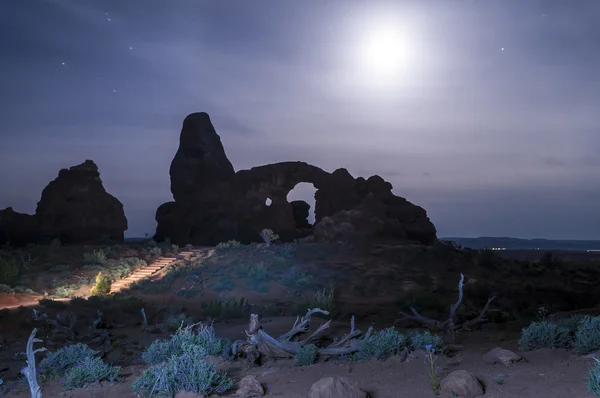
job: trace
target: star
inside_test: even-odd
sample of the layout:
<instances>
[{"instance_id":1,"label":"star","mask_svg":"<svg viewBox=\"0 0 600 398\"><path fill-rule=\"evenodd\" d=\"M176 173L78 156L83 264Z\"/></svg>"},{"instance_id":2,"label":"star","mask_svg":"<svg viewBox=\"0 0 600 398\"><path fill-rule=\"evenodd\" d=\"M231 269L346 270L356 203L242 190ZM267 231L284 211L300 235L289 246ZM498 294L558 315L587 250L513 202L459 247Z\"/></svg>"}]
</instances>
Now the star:
<instances>
[{"instance_id":1,"label":"star","mask_svg":"<svg viewBox=\"0 0 600 398\"><path fill-rule=\"evenodd\" d=\"M111 90L114 92L112 93L116 93L116 89Z\"/></svg>"},{"instance_id":2,"label":"star","mask_svg":"<svg viewBox=\"0 0 600 398\"><path fill-rule=\"evenodd\" d=\"M107 18L108 22L111 22L111 18Z\"/></svg>"},{"instance_id":3,"label":"star","mask_svg":"<svg viewBox=\"0 0 600 398\"><path fill-rule=\"evenodd\" d=\"M130 45L129 48L129 50L132 50L133 49Z\"/></svg>"},{"instance_id":4,"label":"star","mask_svg":"<svg viewBox=\"0 0 600 398\"><path fill-rule=\"evenodd\" d=\"M506 49L503 47L502 46L501 51L504 51Z\"/></svg>"},{"instance_id":5,"label":"star","mask_svg":"<svg viewBox=\"0 0 600 398\"><path fill-rule=\"evenodd\" d=\"M61 62L61 63L64 67L66 64L65 62Z\"/></svg>"}]
</instances>

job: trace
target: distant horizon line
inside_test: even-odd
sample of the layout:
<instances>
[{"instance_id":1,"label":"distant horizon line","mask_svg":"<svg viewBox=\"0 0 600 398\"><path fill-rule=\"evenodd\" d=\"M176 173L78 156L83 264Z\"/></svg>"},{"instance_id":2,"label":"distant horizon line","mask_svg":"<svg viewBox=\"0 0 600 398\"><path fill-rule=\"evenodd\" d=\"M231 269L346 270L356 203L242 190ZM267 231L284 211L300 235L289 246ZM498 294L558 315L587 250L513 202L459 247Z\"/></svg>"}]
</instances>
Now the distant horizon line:
<instances>
[{"instance_id":1,"label":"distant horizon line","mask_svg":"<svg viewBox=\"0 0 600 398\"><path fill-rule=\"evenodd\" d=\"M466 239L506 239L528 241L551 241L574 242L600 242L600 239L566 239L544 238L519 238L507 236L480 236L476 237L462 236L446 236L444 237L438 237L438 240ZM142 240L153 239L150 237L138 236L140 237L125 237L125 240Z\"/></svg>"}]
</instances>

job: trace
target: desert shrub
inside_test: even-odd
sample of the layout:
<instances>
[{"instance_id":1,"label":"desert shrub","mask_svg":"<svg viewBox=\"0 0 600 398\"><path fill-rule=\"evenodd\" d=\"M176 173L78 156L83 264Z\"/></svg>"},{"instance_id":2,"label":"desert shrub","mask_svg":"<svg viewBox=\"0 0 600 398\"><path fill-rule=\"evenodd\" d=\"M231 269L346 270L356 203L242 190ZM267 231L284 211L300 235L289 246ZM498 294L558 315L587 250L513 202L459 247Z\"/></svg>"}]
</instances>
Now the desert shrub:
<instances>
[{"instance_id":1,"label":"desert shrub","mask_svg":"<svg viewBox=\"0 0 600 398\"><path fill-rule=\"evenodd\" d=\"M65 303L45 298L38 300L38 302L42 307L48 308L59 309L63 309L67 307Z\"/></svg>"},{"instance_id":2,"label":"desert shrub","mask_svg":"<svg viewBox=\"0 0 600 398\"><path fill-rule=\"evenodd\" d=\"M408 345L411 350L426 350L426 347L430 347L430 348L435 350L436 352L439 351L442 345L442 338L438 335L431 334L428 330L422 333L418 332L414 332L408 335Z\"/></svg>"},{"instance_id":3,"label":"desert shrub","mask_svg":"<svg viewBox=\"0 0 600 398\"><path fill-rule=\"evenodd\" d=\"M244 265L238 269L238 275L243 278L247 278L248 280L246 283L249 289L255 291L266 293L269 289L265 282L269 281L269 268L263 262L253 265L248 264Z\"/></svg>"},{"instance_id":4,"label":"desert shrub","mask_svg":"<svg viewBox=\"0 0 600 398\"><path fill-rule=\"evenodd\" d=\"M234 289L236 285L235 284L230 275L226 274L227 275L222 275L220 276L218 281L212 286L212 290L216 292L226 291L230 291Z\"/></svg>"},{"instance_id":5,"label":"desert shrub","mask_svg":"<svg viewBox=\"0 0 600 398\"><path fill-rule=\"evenodd\" d=\"M519 346L521 350L526 351L545 348L567 348L571 345L572 341L571 335L569 329L563 326L560 326L552 322L543 321L541 322L534 322L522 330L521 336L519 342Z\"/></svg>"},{"instance_id":6,"label":"desert shrub","mask_svg":"<svg viewBox=\"0 0 600 398\"><path fill-rule=\"evenodd\" d=\"M337 315L335 303L335 297L336 291L334 286L329 286L331 287L321 289L316 292L311 299L304 303L300 303L297 307L300 312L304 311L308 308L319 308L328 311L331 317L335 317Z\"/></svg>"},{"instance_id":7,"label":"desert shrub","mask_svg":"<svg viewBox=\"0 0 600 398\"><path fill-rule=\"evenodd\" d=\"M0 284L0 293L12 293L16 290L5 284Z\"/></svg>"},{"instance_id":8,"label":"desert shrub","mask_svg":"<svg viewBox=\"0 0 600 398\"><path fill-rule=\"evenodd\" d=\"M148 254L152 256L161 256L163 252L161 248L159 247L152 247L147 250Z\"/></svg>"},{"instance_id":9,"label":"desert shrub","mask_svg":"<svg viewBox=\"0 0 600 398\"><path fill-rule=\"evenodd\" d=\"M165 397L173 397L180 391L191 392L205 396L224 393L232 387L232 381L225 372L219 372L208 357L209 354L203 346L193 345L186 346L185 351L167 358L165 362L154 364L144 371L133 384L132 388L137 395L144 397L154 396Z\"/></svg>"},{"instance_id":10,"label":"desert shrub","mask_svg":"<svg viewBox=\"0 0 600 398\"><path fill-rule=\"evenodd\" d=\"M275 234L273 230L269 229L263 229L259 234L265 243L267 247L269 247L271 243L279 239L280 237L276 234Z\"/></svg>"},{"instance_id":11,"label":"desert shrub","mask_svg":"<svg viewBox=\"0 0 600 398\"><path fill-rule=\"evenodd\" d=\"M191 288L183 288L177 291L177 296L185 299L189 299L194 297L198 295L198 294L202 292L202 290L194 287L189 287Z\"/></svg>"},{"instance_id":12,"label":"desert shrub","mask_svg":"<svg viewBox=\"0 0 600 398\"><path fill-rule=\"evenodd\" d=\"M292 243L286 243L275 250L276 255L289 259L296 257L296 253L297 249L296 245Z\"/></svg>"},{"instance_id":13,"label":"desert shrub","mask_svg":"<svg viewBox=\"0 0 600 398\"><path fill-rule=\"evenodd\" d=\"M6 258L0 257L0 284L12 286L17 282L20 270L19 266L16 262Z\"/></svg>"},{"instance_id":14,"label":"desert shrub","mask_svg":"<svg viewBox=\"0 0 600 398\"><path fill-rule=\"evenodd\" d=\"M133 268L137 268L142 267L147 265L146 261L143 260L137 257L126 257L128 258L123 258L120 260L123 264L124 263Z\"/></svg>"},{"instance_id":15,"label":"desert shrub","mask_svg":"<svg viewBox=\"0 0 600 398\"><path fill-rule=\"evenodd\" d=\"M121 261L118 265L110 270L111 275L116 279L120 279L130 274L131 272L131 266L126 263Z\"/></svg>"},{"instance_id":16,"label":"desert shrub","mask_svg":"<svg viewBox=\"0 0 600 398\"><path fill-rule=\"evenodd\" d=\"M105 296L109 294L111 289L112 281L106 276L101 272L97 274L95 286L91 288L90 295L93 296Z\"/></svg>"},{"instance_id":17,"label":"desert shrub","mask_svg":"<svg viewBox=\"0 0 600 398\"><path fill-rule=\"evenodd\" d=\"M77 388L81 388L89 384L104 381L114 382L118 380L118 375L120 371L120 367L106 364L100 358L88 356L84 358L81 362L76 363L67 373L64 383L65 387L70 389Z\"/></svg>"},{"instance_id":18,"label":"desert shrub","mask_svg":"<svg viewBox=\"0 0 600 398\"><path fill-rule=\"evenodd\" d=\"M32 295L34 295L37 293L30 288L25 287L27 286L16 286L13 290L17 293L24 293Z\"/></svg>"},{"instance_id":19,"label":"desert shrub","mask_svg":"<svg viewBox=\"0 0 600 398\"><path fill-rule=\"evenodd\" d=\"M573 344L573 350L578 354L584 355L600 350L600 316L593 317L589 316L585 316L578 324L575 334Z\"/></svg>"},{"instance_id":20,"label":"desert shrub","mask_svg":"<svg viewBox=\"0 0 600 398\"><path fill-rule=\"evenodd\" d=\"M95 250L91 252L86 253L85 252L83 256L84 258L84 263L87 265L102 265L106 264L107 256L106 252L101 249L98 250Z\"/></svg>"},{"instance_id":21,"label":"desert shrub","mask_svg":"<svg viewBox=\"0 0 600 398\"><path fill-rule=\"evenodd\" d=\"M69 370L77 364L82 362L87 358L92 358L97 353L85 344L80 343L66 346L54 352L48 352L45 358L40 361L38 370L44 379L50 379L64 376Z\"/></svg>"},{"instance_id":22,"label":"desert shrub","mask_svg":"<svg viewBox=\"0 0 600 398\"><path fill-rule=\"evenodd\" d=\"M386 359L398 353L407 346L407 337L397 331L392 327L385 329L377 332L365 339L361 348L358 354L358 359L368 359L375 358L381 360Z\"/></svg>"},{"instance_id":23,"label":"desert shrub","mask_svg":"<svg viewBox=\"0 0 600 398\"><path fill-rule=\"evenodd\" d=\"M60 286L55 289L55 296L62 298L66 298L71 296L71 294L77 290L78 290L79 286L77 285L66 285L64 286Z\"/></svg>"},{"instance_id":24,"label":"desert shrub","mask_svg":"<svg viewBox=\"0 0 600 398\"><path fill-rule=\"evenodd\" d=\"M318 348L313 344L308 344L301 347L296 354L295 357L296 364L300 366L305 366L310 365L316 362L318 354Z\"/></svg>"},{"instance_id":25,"label":"desert shrub","mask_svg":"<svg viewBox=\"0 0 600 398\"><path fill-rule=\"evenodd\" d=\"M221 251L225 251L231 249L239 248L242 246L241 243L235 240L231 240L229 241L220 243L216 246L217 250Z\"/></svg>"},{"instance_id":26,"label":"desert shrub","mask_svg":"<svg viewBox=\"0 0 600 398\"><path fill-rule=\"evenodd\" d=\"M217 337L212 326L202 325L192 325L180 328L177 331L169 340L155 340L145 351L142 355L142 359L146 364L151 365L158 364L166 361L173 356L179 356L190 347L200 347L209 355L217 356L222 354L230 347L228 340Z\"/></svg>"},{"instance_id":27,"label":"desert shrub","mask_svg":"<svg viewBox=\"0 0 600 398\"><path fill-rule=\"evenodd\" d=\"M246 264L238 269L238 273L240 277L244 277L259 281L264 281L268 280L269 272L268 265L267 267L263 262L254 265Z\"/></svg>"},{"instance_id":28,"label":"desert shrub","mask_svg":"<svg viewBox=\"0 0 600 398\"><path fill-rule=\"evenodd\" d=\"M430 314L437 319L441 316L447 315L448 307L441 301L439 297L433 294L428 290L418 286L416 286L398 298L398 303L399 307L402 311L409 312L411 307L417 308L421 314Z\"/></svg>"},{"instance_id":29,"label":"desert shrub","mask_svg":"<svg viewBox=\"0 0 600 398\"><path fill-rule=\"evenodd\" d=\"M558 319L554 321L553 322L560 326L564 327L570 330L571 333L575 334L580 323L586 316L587 315L577 314L566 318Z\"/></svg>"},{"instance_id":30,"label":"desert shrub","mask_svg":"<svg viewBox=\"0 0 600 398\"><path fill-rule=\"evenodd\" d=\"M593 393L596 397L600 397L600 360L594 357L595 364L589 372L588 381L587 386L589 391Z\"/></svg>"},{"instance_id":31,"label":"desert shrub","mask_svg":"<svg viewBox=\"0 0 600 398\"><path fill-rule=\"evenodd\" d=\"M302 291L312 286L312 276L308 272L304 271L297 266L293 266L287 271L283 277L282 283L287 287L293 290Z\"/></svg>"},{"instance_id":32,"label":"desert shrub","mask_svg":"<svg viewBox=\"0 0 600 398\"><path fill-rule=\"evenodd\" d=\"M245 317L249 315L251 306L245 298L240 298L234 299L222 296L224 297L206 302L202 305L205 316L215 319L236 319Z\"/></svg>"}]
</instances>

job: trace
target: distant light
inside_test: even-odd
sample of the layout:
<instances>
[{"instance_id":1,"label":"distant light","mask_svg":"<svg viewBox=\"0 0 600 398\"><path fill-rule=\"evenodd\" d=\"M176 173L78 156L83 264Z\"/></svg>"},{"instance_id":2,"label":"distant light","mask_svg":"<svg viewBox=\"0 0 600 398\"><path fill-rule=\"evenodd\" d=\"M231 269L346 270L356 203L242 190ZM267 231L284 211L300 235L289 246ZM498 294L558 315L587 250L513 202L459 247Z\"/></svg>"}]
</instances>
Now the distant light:
<instances>
[{"instance_id":1,"label":"distant light","mask_svg":"<svg viewBox=\"0 0 600 398\"><path fill-rule=\"evenodd\" d=\"M502 46L501 51L504 51L506 49L503 47Z\"/></svg>"},{"instance_id":2,"label":"distant light","mask_svg":"<svg viewBox=\"0 0 600 398\"><path fill-rule=\"evenodd\" d=\"M66 65L65 62L61 62L61 63L64 67Z\"/></svg>"}]
</instances>

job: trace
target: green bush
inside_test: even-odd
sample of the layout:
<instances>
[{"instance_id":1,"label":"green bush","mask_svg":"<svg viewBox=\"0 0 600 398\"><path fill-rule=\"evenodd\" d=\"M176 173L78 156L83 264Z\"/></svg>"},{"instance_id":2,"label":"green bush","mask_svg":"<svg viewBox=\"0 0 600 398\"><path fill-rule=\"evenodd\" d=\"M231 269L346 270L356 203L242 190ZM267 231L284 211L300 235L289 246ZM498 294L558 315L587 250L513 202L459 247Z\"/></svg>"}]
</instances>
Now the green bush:
<instances>
[{"instance_id":1,"label":"green bush","mask_svg":"<svg viewBox=\"0 0 600 398\"><path fill-rule=\"evenodd\" d=\"M596 397L600 397L600 360L594 357L595 365L589 372L589 376L587 386L589 391L593 393Z\"/></svg>"},{"instance_id":2,"label":"green bush","mask_svg":"<svg viewBox=\"0 0 600 398\"><path fill-rule=\"evenodd\" d=\"M99 249L101 250L94 250L93 252L89 253L84 253L84 263L87 265L102 265L106 264L107 256L104 250Z\"/></svg>"},{"instance_id":3,"label":"green bush","mask_svg":"<svg viewBox=\"0 0 600 398\"><path fill-rule=\"evenodd\" d=\"M541 322L534 322L526 328L522 329L521 337L519 341L519 346L521 350L526 351L545 348L569 348L572 344L572 339L570 331L567 327L561 326L551 322L543 321Z\"/></svg>"},{"instance_id":4,"label":"green bush","mask_svg":"<svg viewBox=\"0 0 600 398\"><path fill-rule=\"evenodd\" d=\"M407 337L397 331L392 327L385 329L377 332L365 339L361 348L358 354L358 359L368 359L375 358L380 360L384 360L398 353L407 346Z\"/></svg>"},{"instance_id":5,"label":"green bush","mask_svg":"<svg viewBox=\"0 0 600 398\"><path fill-rule=\"evenodd\" d=\"M305 366L310 365L316 362L318 354L318 348L313 344L308 344L301 347L296 354L295 357L296 364L300 366Z\"/></svg>"},{"instance_id":6,"label":"green bush","mask_svg":"<svg viewBox=\"0 0 600 398\"><path fill-rule=\"evenodd\" d=\"M205 396L224 393L232 387L233 383L226 373L217 371L215 365L208 358L209 354L203 346L191 344L185 347L184 352L168 357L166 361L152 365L141 374L132 385L133 392L143 397L155 396L164 397L173 397L180 391L191 392Z\"/></svg>"},{"instance_id":7,"label":"green bush","mask_svg":"<svg viewBox=\"0 0 600 398\"><path fill-rule=\"evenodd\" d=\"M91 288L90 295L93 296L105 296L109 294L111 289L112 283L110 279L105 275L101 272L97 274L95 286Z\"/></svg>"},{"instance_id":8,"label":"green bush","mask_svg":"<svg viewBox=\"0 0 600 398\"><path fill-rule=\"evenodd\" d=\"M103 381L116 382L120 371L120 367L106 364L100 358L88 356L81 361L77 363L67 372L64 384L68 389L81 388L89 384Z\"/></svg>"},{"instance_id":9,"label":"green bush","mask_svg":"<svg viewBox=\"0 0 600 398\"><path fill-rule=\"evenodd\" d=\"M238 248L242 246L241 243L235 240L231 240L229 241L220 243L216 246L217 250L224 251L228 250L229 249L233 249Z\"/></svg>"},{"instance_id":10,"label":"green bush","mask_svg":"<svg viewBox=\"0 0 600 398\"><path fill-rule=\"evenodd\" d=\"M578 354L585 355L600 350L600 316L593 317L589 316L585 316L578 324L575 334L573 345L573 350Z\"/></svg>"},{"instance_id":11,"label":"green bush","mask_svg":"<svg viewBox=\"0 0 600 398\"><path fill-rule=\"evenodd\" d=\"M64 376L72 368L79 363L83 362L87 358L91 358L97 353L83 343L74 344L66 346L54 352L48 352L45 358L40 361L38 369L43 378L50 379Z\"/></svg>"},{"instance_id":12,"label":"green bush","mask_svg":"<svg viewBox=\"0 0 600 398\"><path fill-rule=\"evenodd\" d=\"M442 338L438 335L431 334L428 330L422 333L418 332L412 332L408 337L408 345L411 350L426 350L427 345L432 348L437 352L439 351L442 345Z\"/></svg>"},{"instance_id":13,"label":"green bush","mask_svg":"<svg viewBox=\"0 0 600 398\"><path fill-rule=\"evenodd\" d=\"M222 354L230 348L229 342L216 336L212 326L202 325L198 325L194 331L194 325L190 325L179 329L174 335L172 335L170 340L155 340L145 351L142 355L142 360L148 365L152 365L164 362L174 356L178 356L184 353L186 349L192 346L199 346L209 355L217 356Z\"/></svg>"},{"instance_id":14,"label":"green bush","mask_svg":"<svg viewBox=\"0 0 600 398\"><path fill-rule=\"evenodd\" d=\"M0 283L5 285L14 286L17 282L20 270L18 264L14 261L4 258L0 257Z\"/></svg>"}]
</instances>

